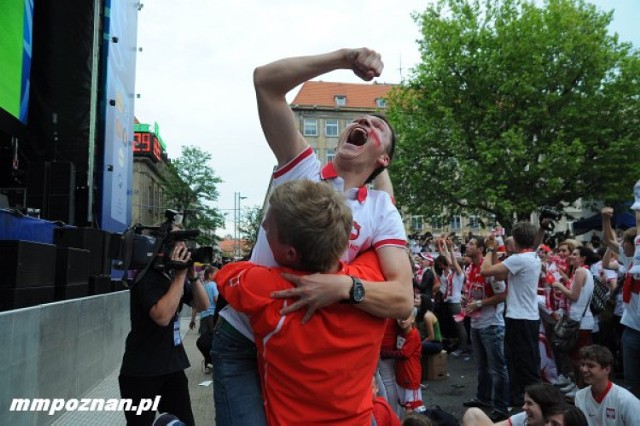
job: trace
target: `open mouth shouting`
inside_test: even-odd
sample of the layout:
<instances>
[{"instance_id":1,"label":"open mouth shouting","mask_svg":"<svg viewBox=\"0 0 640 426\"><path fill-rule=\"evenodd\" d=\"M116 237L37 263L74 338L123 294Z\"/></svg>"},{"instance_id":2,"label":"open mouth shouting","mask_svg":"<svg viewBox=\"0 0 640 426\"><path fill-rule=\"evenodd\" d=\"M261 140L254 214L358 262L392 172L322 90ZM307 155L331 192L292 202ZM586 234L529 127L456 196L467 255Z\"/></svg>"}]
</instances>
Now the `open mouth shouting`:
<instances>
[{"instance_id":1,"label":"open mouth shouting","mask_svg":"<svg viewBox=\"0 0 640 426\"><path fill-rule=\"evenodd\" d=\"M350 132L347 137L346 142L347 143L358 146L363 146L367 141L369 136L367 130L361 127L354 127Z\"/></svg>"}]
</instances>

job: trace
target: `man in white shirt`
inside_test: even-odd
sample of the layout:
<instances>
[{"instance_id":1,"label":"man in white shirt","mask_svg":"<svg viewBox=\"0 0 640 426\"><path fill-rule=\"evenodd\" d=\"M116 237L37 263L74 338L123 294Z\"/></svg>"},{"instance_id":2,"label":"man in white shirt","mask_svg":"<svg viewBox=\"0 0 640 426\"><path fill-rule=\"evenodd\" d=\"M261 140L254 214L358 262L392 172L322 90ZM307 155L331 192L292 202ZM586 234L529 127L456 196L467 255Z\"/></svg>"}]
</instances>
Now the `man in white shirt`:
<instances>
[{"instance_id":1,"label":"man in white shirt","mask_svg":"<svg viewBox=\"0 0 640 426\"><path fill-rule=\"evenodd\" d=\"M606 246L619 255L619 262L627 271L621 293L624 307L621 323L625 328L622 337L623 366L625 379L625 383L629 386L634 395L640 398L640 364L638 360L640 356L640 238L638 231L640 227L640 180L636 185L636 201L632 207L635 211L636 227L627 229L623 234L622 243L617 243L611 224L611 219L613 215L613 208L605 207L601 210L603 231L603 241Z\"/></svg>"},{"instance_id":2,"label":"man in white shirt","mask_svg":"<svg viewBox=\"0 0 640 426\"><path fill-rule=\"evenodd\" d=\"M583 411L590 426L617 426L637 424L640 419L640 400L627 390L612 383L609 379L613 359L613 355L606 347L598 345L592 345L580 348L580 357L581 361L580 370L587 387L578 391L575 397L575 405Z\"/></svg>"},{"instance_id":3,"label":"man in white shirt","mask_svg":"<svg viewBox=\"0 0 640 426\"><path fill-rule=\"evenodd\" d=\"M348 69L367 82L380 75L383 65L380 55L368 48L342 49L324 54L283 59L259 67L253 72L260 122L267 142L279 164L273 175L274 187L287 181L305 179L326 182L345 195L353 214L354 223L344 260L350 263L358 254L369 249L375 249L386 280L384 284L364 281L357 287L347 276L331 274L285 275L297 287L276 292L271 297L297 299L281 310L281 315L286 315L298 309L307 309L302 322L307 322L315 310L339 301L349 294L349 302L372 315L380 317L406 318L413 307L412 270L405 250L406 237L400 214L393 204L389 193L368 189L366 185L375 178L376 188L390 189L390 180L387 187L378 185L380 177L387 177L385 169L391 161L395 147L395 134L385 117L374 114L361 116L348 124L339 136L334 159L322 168L315 153L298 129L286 96L289 91L308 80L338 69ZM212 355L214 370L214 396L217 426L266 425L256 360L256 349L248 317L227 306L222 310L212 345ZM265 229L261 228L250 261L263 266L277 266L276 261L266 238Z\"/></svg>"},{"instance_id":4,"label":"man in white shirt","mask_svg":"<svg viewBox=\"0 0 640 426\"><path fill-rule=\"evenodd\" d=\"M537 295L538 282L541 270L541 260L533 250L536 227L529 222L517 222L512 231L516 252L499 264L496 251L498 246L494 236L490 236L486 242L486 253L480 272L484 277L494 277L498 280L507 280L507 290L505 324L505 349L509 370L511 406L521 406L524 401L525 386L541 382L540 367L541 363L538 345L538 337L540 322Z\"/></svg>"}]
</instances>

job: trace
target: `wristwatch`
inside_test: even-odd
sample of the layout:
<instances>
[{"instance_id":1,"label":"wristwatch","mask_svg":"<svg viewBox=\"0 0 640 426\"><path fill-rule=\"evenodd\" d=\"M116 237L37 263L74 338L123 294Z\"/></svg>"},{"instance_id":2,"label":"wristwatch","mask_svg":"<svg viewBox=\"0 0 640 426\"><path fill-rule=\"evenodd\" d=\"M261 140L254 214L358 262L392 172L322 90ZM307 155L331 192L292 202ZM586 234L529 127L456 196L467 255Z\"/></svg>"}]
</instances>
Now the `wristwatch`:
<instances>
[{"instance_id":1,"label":"wristwatch","mask_svg":"<svg viewBox=\"0 0 640 426\"><path fill-rule=\"evenodd\" d=\"M496 252L496 249L494 248L487 248L486 251L486 253L492 253Z\"/></svg>"},{"instance_id":2,"label":"wristwatch","mask_svg":"<svg viewBox=\"0 0 640 426\"><path fill-rule=\"evenodd\" d=\"M364 301L365 293L365 289L360 279L351 275L350 277L352 280L352 286L350 292L349 303L354 304L358 304Z\"/></svg>"},{"instance_id":3,"label":"wristwatch","mask_svg":"<svg viewBox=\"0 0 640 426\"><path fill-rule=\"evenodd\" d=\"M476 308L481 309L483 305L482 306L482 301L480 300L476 300L475 302Z\"/></svg>"}]
</instances>

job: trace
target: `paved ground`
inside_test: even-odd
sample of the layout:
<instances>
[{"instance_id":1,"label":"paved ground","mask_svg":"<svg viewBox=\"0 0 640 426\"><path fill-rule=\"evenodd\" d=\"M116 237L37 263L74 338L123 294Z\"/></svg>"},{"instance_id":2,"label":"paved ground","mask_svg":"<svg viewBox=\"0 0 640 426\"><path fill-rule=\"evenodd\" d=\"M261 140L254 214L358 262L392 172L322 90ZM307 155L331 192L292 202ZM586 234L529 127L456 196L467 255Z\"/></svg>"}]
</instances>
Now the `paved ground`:
<instances>
[{"instance_id":1,"label":"paved ground","mask_svg":"<svg viewBox=\"0 0 640 426\"><path fill-rule=\"evenodd\" d=\"M196 347L197 330L192 331L188 329L190 316L182 318L181 329L183 336L183 343L192 366L185 371L188 378L194 416L197 425L214 425L213 393L212 385L200 386L211 380L211 376L204 373L202 362L202 356ZM84 426L88 425L103 426L114 426L126 424L124 416L121 412L67 412L52 424L62 426ZM82 398L119 398L118 376L119 366L113 372Z\"/></svg>"},{"instance_id":2,"label":"paved ground","mask_svg":"<svg viewBox=\"0 0 640 426\"><path fill-rule=\"evenodd\" d=\"M462 402L474 396L476 383L476 372L473 358L465 360L461 359L456 359L448 355L448 377L444 380L423 382L426 387L423 391L423 399L427 407L432 407L437 405L461 419L464 412ZM196 424L201 425L213 425L215 416L212 396L213 390L210 376L203 371L202 356L196 347L197 332L188 330L189 319L185 317L182 321L183 341L192 366L185 371L188 377L193 411ZM73 426L98 425L113 426L126 424L123 413L117 412L74 412L66 413L57 420L53 425ZM88 398L119 398L119 392L117 379L119 366L98 385L83 397Z\"/></svg>"}]
</instances>

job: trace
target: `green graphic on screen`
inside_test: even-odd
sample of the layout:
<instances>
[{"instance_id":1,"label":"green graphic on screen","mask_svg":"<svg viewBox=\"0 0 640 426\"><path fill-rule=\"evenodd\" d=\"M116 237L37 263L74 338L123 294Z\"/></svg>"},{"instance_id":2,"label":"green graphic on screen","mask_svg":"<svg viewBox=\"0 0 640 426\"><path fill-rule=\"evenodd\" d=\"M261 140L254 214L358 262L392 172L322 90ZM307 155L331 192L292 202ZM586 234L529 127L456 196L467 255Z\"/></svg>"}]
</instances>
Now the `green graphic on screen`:
<instances>
[{"instance_id":1,"label":"green graphic on screen","mask_svg":"<svg viewBox=\"0 0 640 426\"><path fill-rule=\"evenodd\" d=\"M17 119L22 121L26 120L26 115L21 114L21 103L23 99L26 78L26 85L28 89L28 70L23 74L23 67L25 48L30 54L31 46L25 47L25 42L31 43L30 33L25 41L25 10L33 11L32 1L26 0L0 0L0 107ZM30 15L27 22L31 22Z\"/></svg>"}]
</instances>

